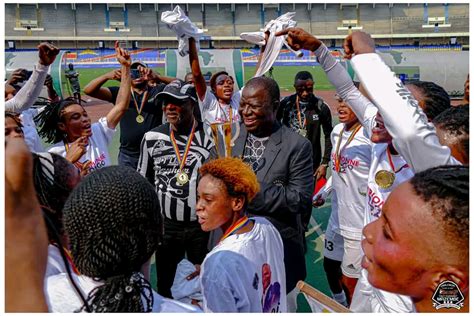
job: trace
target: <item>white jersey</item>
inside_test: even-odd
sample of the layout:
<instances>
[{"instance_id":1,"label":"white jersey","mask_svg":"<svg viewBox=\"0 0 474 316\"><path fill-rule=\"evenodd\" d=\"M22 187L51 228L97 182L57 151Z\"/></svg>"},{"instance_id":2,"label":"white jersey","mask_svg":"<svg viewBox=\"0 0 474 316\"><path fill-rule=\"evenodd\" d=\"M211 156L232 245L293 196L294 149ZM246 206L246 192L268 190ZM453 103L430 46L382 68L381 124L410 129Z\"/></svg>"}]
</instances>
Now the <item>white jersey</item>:
<instances>
[{"instance_id":1,"label":"white jersey","mask_svg":"<svg viewBox=\"0 0 474 316\"><path fill-rule=\"evenodd\" d=\"M385 143L381 143L373 145L372 160L369 172L367 194L367 199L364 222L364 226L376 220L381 216L382 208L389 195L397 186L413 177L415 172L411 169L401 155L391 155L391 159L393 163L393 168L389 161L387 150L388 145ZM376 173L383 170L396 174L394 182L390 187L385 189L381 187L376 183L375 178Z\"/></svg>"},{"instance_id":2,"label":"white jersey","mask_svg":"<svg viewBox=\"0 0 474 316\"><path fill-rule=\"evenodd\" d=\"M89 138L89 142L86 153L78 160L81 164L87 161L91 161L89 168L89 172L111 165L110 155L108 151L108 147L117 129L109 129L106 117L101 117L97 123L92 124L91 128L92 130L92 134ZM67 150L64 142L59 142L48 149L48 152L54 153L66 157Z\"/></svg>"},{"instance_id":3,"label":"white jersey","mask_svg":"<svg viewBox=\"0 0 474 316\"><path fill-rule=\"evenodd\" d=\"M20 115L21 122L22 122L25 141L30 150L31 151L36 153L39 152L45 152L34 121L34 117L44 109L44 107L40 108L30 108L23 111Z\"/></svg>"},{"instance_id":4,"label":"white jersey","mask_svg":"<svg viewBox=\"0 0 474 316\"><path fill-rule=\"evenodd\" d=\"M230 112L232 112L232 122L240 122L240 116L238 112L242 89L238 91L233 94L231 99L230 104L220 104L216 96L207 87L204 99L201 101L198 97L199 101L199 106L201 111L201 115L203 123L209 125L213 123L223 123L229 121L230 117ZM232 108L232 111L229 110Z\"/></svg>"},{"instance_id":5,"label":"white jersey","mask_svg":"<svg viewBox=\"0 0 474 316\"><path fill-rule=\"evenodd\" d=\"M379 111L384 120L385 127L392 137L392 144L400 156L392 156L394 167L390 165L386 152L387 144L380 144L374 145L369 176L366 216L366 224L378 218L383 204L392 190L402 182L411 178L415 172L420 172L429 168L444 165L452 165L461 164L451 154L449 148L440 144L433 125L429 122L416 101L411 94L377 54L373 53L354 56L351 60L358 77L366 88L374 103L363 96L353 84L345 69L332 56L326 46L322 45L314 52L332 84L336 87L338 93L351 107L363 125L369 136L374 125L375 114ZM372 287L374 293L370 295L378 302L370 305L379 305L381 310L408 312L415 309L409 297L393 294ZM391 187L386 190L381 189L375 182L375 173L380 170L397 170L405 164L409 164L409 168L403 168L396 174L395 181ZM356 291L351 306L361 305L358 301L365 291ZM354 310L357 311L377 311L369 308L369 310Z\"/></svg>"},{"instance_id":6,"label":"white jersey","mask_svg":"<svg viewBox=\"0 0 474 316\"><path fill-rule=\"evenodd\" d=\"M362 231L364 224L364 214L366 202L367 185L367 181L369 173L369 167L371 159L372 143L364 134L363 128L359 129L350 143L347 143L353 131L342 131L342 137L339 148L340 164L340 171L336 173L336 152L340 134L344 127L342 123L335 126L331 134L332 150L331 154L332 176L332 210L329 223L333 228L336 233L348 238L362 240Z\"/></svg>"},{"instance_id":7,"label":"white jersey","mask_svg":"<svg viewBox=\"0 0 474 316\"><path fill-rule=\"evenodd\" d=\"M59 248L55 245L49 244L48 247L48 254L46 270L45 275L45 280L50 276L62 273L66 273L67 269L61 255ZM71 270L72 272L72 267Z\"/></svg>"},{"instance_id":8,"label":"white jersey","mask_svg":"<svg viewBox=\"0 0 474 316\"><path fill-rule=\"evenodd\" d=\"M48 278L45 283L45 294L49 312L62 313L72 313L80 310L83 305L83 302L72 285L66 273L62 273ZM173 300L164 298L152 290L154 302L153 303L152 312L171 313L200 312L200 310L196 307ZM79 276L72 274L73 279L86 298L91 291L98 286L102 285L102 282L96 281L92 278L83 275ZM142 298L144 304L146 299Z\"/></svg>"},{"instance_id":9,"label":"white jersey","mask_svg":"<svg viewBox=\"0 0 474 316\"><path fill-rule=\"evenodd\" d=\"M278 231L267 219L260 217L250 218L255 222L252 230L242 234L231 235L218 244L206 257L201 267L201 285L204 298L203 304L205 312L287 312L284 256L282 240Z\"/></svg>"}]
</instances>

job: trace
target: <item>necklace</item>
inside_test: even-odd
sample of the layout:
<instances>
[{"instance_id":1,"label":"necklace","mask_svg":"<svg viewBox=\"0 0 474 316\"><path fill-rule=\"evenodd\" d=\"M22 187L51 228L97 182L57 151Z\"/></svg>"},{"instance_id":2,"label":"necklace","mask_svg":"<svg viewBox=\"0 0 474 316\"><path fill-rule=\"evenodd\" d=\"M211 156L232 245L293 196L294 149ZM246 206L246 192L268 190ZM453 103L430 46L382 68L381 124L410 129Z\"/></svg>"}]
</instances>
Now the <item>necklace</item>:
<instances>
[{"instance_id":1,"label":"necklace","mask_svg":"<svg viewBox=\"0 0 474 316\"><path fill-rule=\"evenodd\" d=\"M141 114L142 111L145 103L147 102L148 98L148 90L144 92L141 102L141 104L139 108L138 105L137 101L135 97L135 94L132 88L131 90L132 96L134 103L136 109L138 114L136 118L137 123L141 124L142 123L144 122L144 118Z\"/></svg>"},{"instance_id":2,"label":"necklace","mask_svg":"<svg viewBox=\"0 0 474 316\"><path fill-rule=\"evenodd\" d=\"M296 103L297 115L299 127L298 132L301 136L305 137L307 136L307 132L305 128L306 122L306 118L302 121L299 98L299 96L297 96L296 99Z\"/></svg>"},{"instance_id":3,"label":"necklace","mask_svg":"<svg viewBox=\"0 0 474 316\"><path fill-rule=\"evenodd\" d=\"M221 242L228 237L234 234L240 229L244 227L248 224L249 224L250 220L247 216L244 215L244 216L237 221L237 222L232 225L225 231L223 235L219 241L219 243Z\"/></svg>"},{"instance_id":4,"label":"necklace","mask_svg":"<svg viewBox=\"0 0 474 316\"><path fill-rule=\"evenodd\" d=\"M340 147L344 130L344 127L339 134L339 138L337 143L335 155L335 170L338 174L340 172L341 166L340 168L341 155L343 151L350 143L354 138L356 134L360 129L362 125L358 122L355 125L348 130L351 131L352 129L352 132L348 139L342 148L340 150Z\"/></svg>"},{"instance_id":5,"label":"necklace","mask_svg":"<svg viewBox=\"0 0 474 316\"><path fill-rule=\"evenodd\" d=\"M386 152L389 162L391 169L391 171L385 170L380 170L376 173L375 177L375 181L377 185L383 189L387 189L391 187L394 183L396 174L402 170L402 169L407 168L410 166L406 163L397 170L395 170L395 167L393 163L392 156L389 149L389 146L387 146Z\"/></svg>"},{"instance_id":6,"label":"necklace","mask_svg":"<svg viewBox=\"0 0 474 316\"><path fill-rule=\"evenodd\" d=\"M186 144L184 152L182 158L180 155L179 149L175 138L173 129L171 129L170 136L171 141L179 164L179 169L176 176L177 180L176 181L177 185L182 186L189 182L189 177L187 173L183 170L190 147L193 139L196 126L196 122L194 119L193 125Z\"/></svg>"}]
</instances>

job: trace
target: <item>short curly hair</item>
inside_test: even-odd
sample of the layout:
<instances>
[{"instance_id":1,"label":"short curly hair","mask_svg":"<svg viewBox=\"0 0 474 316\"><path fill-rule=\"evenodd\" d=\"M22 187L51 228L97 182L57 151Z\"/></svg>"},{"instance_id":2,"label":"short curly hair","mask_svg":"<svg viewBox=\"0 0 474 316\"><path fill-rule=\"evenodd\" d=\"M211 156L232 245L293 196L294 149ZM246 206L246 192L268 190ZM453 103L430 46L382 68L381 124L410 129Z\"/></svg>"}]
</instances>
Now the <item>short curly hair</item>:
<instances>
[{"instance_id":1,"label":"short curly hair","mask_svg":"<svg viewBox=\"0 0 474 316\"><path fill-rule=\"evenodd\" d=\"M454 252L463 262L468 262L469 256L469 166L439 166L417 173L414 177L409 180L415 192L424 202L428 204L431 210L431 216L442 225L445 239L454 250L451 260L454 259Z\"/></svg>"},{"instance_id":2,"label":"short curly hair","mask_svg":"<svg viewBox=\"0 0 474 316\"><path fill-rule=\"evenodd\" d=\"M208 174L222 181L225 185L230 196L245 196L246 204L250 203L257 193L259 192L260 188L257 178L251 167L246 164L239 158L221 158L212 160L201 167L199 171L201 178Z\"/></svg>"}]
</instances>

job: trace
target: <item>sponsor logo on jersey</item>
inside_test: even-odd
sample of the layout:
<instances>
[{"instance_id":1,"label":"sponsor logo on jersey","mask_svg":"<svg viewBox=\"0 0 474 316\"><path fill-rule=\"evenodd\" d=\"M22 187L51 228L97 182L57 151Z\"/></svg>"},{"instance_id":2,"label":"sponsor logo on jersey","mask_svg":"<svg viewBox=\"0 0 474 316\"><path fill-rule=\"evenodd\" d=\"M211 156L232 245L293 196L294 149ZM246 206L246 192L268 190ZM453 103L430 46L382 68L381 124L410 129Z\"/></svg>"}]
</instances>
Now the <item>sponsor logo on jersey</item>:
<instances>
[{"instance_id":1,"label":"sponsor logo on jersey","mask_svg":"<svg viewBox=\"0 0 474 316\"><path fill-rule=\"evenodd\" d=\"M380 197L369 187L368 188L368 201L369 209L371 216L378 218L380 217L382 210L383 205L385 201Z\"/></svg>"}]
</instances>

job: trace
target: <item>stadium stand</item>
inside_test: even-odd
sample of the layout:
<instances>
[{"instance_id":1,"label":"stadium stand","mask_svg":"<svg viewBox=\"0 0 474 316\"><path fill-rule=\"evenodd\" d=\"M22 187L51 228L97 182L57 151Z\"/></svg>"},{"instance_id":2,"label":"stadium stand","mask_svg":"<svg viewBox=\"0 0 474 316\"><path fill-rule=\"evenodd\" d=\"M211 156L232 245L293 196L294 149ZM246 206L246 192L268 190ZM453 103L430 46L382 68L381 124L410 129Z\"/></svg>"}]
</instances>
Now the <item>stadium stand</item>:
<instances>
[{"instance_id":1,"label":"stadium stand","mask_svg":"<svg viewBox=\"0 0 474 316\"><path fill-rule=\"evenodd\" d=\"M253 48L253 46L239 39L239 33L258 31L269 21L286 12L295 12L295 19L299 26L318 36L331 46L341 46L343 38L347 35L348 29L338 30L345 21L353 21L365 31L371 33L379 45L412 45L416 47L424 45L447 45L455 36L455 44L469 45L469 7L468 3L392 4L385 3L343 4L289 3L273 4L244 3L234 4L194 3L181 5L194 23L206 30L206 38L202 46L220 48L228 47ZM5 41L16 41L16 48L34 48L40 40L50 39L69 48L88 48L99 47L99 41L103 41L110 48L116 38L125 38L130 43L135 42L139 47L162 48L177 48L176 35L161 22L161 12L172 10L175 5L170 3L148 4L129 3L125 5L117 4L84 3L60 4L49 3L27 4L6 3L5 8ZM20 21L37 21L39 30L31 29L28 35L26 28L15 30L20 25ZM430 20L439 18L450 27L424 27ZM119 22L118 28L128 30L116 31L111 22Z\"/></svg>"}]
</instances>

